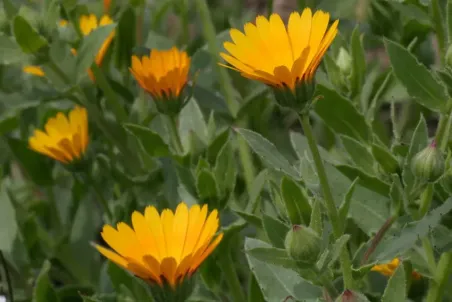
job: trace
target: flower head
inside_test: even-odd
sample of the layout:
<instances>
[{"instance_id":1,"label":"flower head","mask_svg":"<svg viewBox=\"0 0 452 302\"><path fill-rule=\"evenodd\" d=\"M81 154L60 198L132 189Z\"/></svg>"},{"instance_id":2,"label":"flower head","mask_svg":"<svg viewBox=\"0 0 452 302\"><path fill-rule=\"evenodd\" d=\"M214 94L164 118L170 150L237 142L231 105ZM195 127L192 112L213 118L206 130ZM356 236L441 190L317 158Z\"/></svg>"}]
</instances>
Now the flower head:
<instances>
[{"instance_id":1,"label":"flower head","mask_svg":"<svg viewBox=\"0 0 452 302\"><path fill-rule=\"evenodd\" d=\"M212 252L220 242L223 237L222 233L213 238L219 226L218 211L214 210L207 216L207 206L192 205L189 209L185 203L180 203L174 213L169 209L164 209L160 215L155 207L149 205L145 210L144 215L136 211L132 215L132 228L123 222L119 222L116 229L109 225L105 225L101 234L105 241L114 251L95 245L99 252L112 261L146 281L152 284L157 284L162 287L168 284L174 289L183 282L185 277L189 277L196 271L199 266Z\"/></svg>"},{"instance_id":2,"label":"flower head","mask_svg":"<svg viewBox=\"0 0 452 302\"><path fill-rule=\"evenodd\" d=\"M231 29L230 34L232 42L225 42L224 47L228 53L221 53L222 58L232 66L231 68L240 72L245 77L260 81L274 87L288 87L294 93L298 83L311 82L316 70L320 63L322 58L338 32L338 19L328 28L330 17L328 13L319 10L312 14L311 9L305 8L301 15L297 12L291 13L286 27L278 14L272 14L269 19L263 16L257 16L256 24L248 23L244 25L244 33L236 29Z\"/></svg>"},{"instance_id":3,"label":"flower head","mask_svg":"<svg viewBox=\"0 0 452 302\"><path fill-rule=\"evenodd\" d=\"M80 29L83 35L86 36L90 34L94 30L99 27L114 23L113 20L107 15L102 16L99 21L96 16L97 15L91 14L89 15L83 15L80 17L79 24ZM107 51L109 46L114 38L115 32L113 31L105 40L102 45L95 58L96 65L100 66ZM90 76L93 80L92 74L90 70Z\"/></svg>"},{"instance_id":4,"label":"flower head","mask_svg":"<svg viewBox=\"0 0 452 302\"><path fill-rule=\"evenodd\" d=\"M169 50L151 50L150 55L142 57L141 59L136 56L132 56L132 66L130 70L133 75L138 82L140 86L150 94L157 100L168 101L172 101L179 98L183 89L186 85L190 66L190 58L185 51L181 51L174 47Z\"/></svg>"},{"instance_id":5,"label":"flower head","mask_svg":"<svg viewBox=\"0 0 452 302\"><path fill-rule=\"evenodd\" d=\"M393 275L395 271L400 264L401 263L399 258L394 258L391 262L383 264L375 265L372 267L371 271L375 271L380 273L385 276L389 277ZM416 280L420 280L421 276L418 272L412 271L412 277Z\"/></svg>"},{"instance_id":6,"label":"flower head","mask_svg":"<svg viewBox=\"0 0 452 302\"><path fill-rule=\"evenodd\" d=\"M69 113L68 118L61 112L48 120L45 126L45 132L40 130L35 130L33 136L29 138L29 145L31 149L66 164L70 163L77 159L81 159L85 152L88 144L88 121L86 109L77 106Z\"/></svg>"},{"instance_id":7,"label":"flower head","mask_svg":"<svg viewBox=\"0 0 452 302\"><path fill-rule=\"evenodd\" d=\"M64 27L68 25L68 21L66 19L63 19L59 20L59 25L62 27Z\"/></svg>"},{"instance_id":8,"label":"flower head","mask_svg":"<svg viewBox=\"0 0 452 302\"><path fill-rule=\"evenodd\" d=\"M23 72L26 73L41 77L43 77L46 75L40 66L36 66L28 65L23 67Z\"/></svg>"}]
</instances>

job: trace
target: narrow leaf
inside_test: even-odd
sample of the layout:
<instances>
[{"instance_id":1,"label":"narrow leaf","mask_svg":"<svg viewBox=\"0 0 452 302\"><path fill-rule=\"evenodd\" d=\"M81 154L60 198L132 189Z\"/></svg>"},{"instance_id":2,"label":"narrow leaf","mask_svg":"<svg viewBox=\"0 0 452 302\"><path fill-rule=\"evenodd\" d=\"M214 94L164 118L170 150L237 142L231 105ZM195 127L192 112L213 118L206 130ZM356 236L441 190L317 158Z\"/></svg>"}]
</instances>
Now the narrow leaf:
<instances>
[{"instance_id":1,"label":"narrow leaf","mask_svg":"<svg viewBox=\"0 0 452 302\"><path fill-rule=\"evenodd\" d=\"M263 213L263 218L262 220L264 229L272 245L278 248L284 248L285 246L284 244L285 238L289 230L289 226L288 226L279 220L276 219L268 215L264 214Z\"/></svg>"},{"instance_id":2,"label":"narrow leaf","mask_svg":"<svg viewBox=\"0 0 452 302\"><path fill-rule=\"evenodd\" d=\"M405 273L403 265L399 265L389 280L381 301L384 302L395 302L406 301L406 280Z\"/></svg>"}]
</instances>

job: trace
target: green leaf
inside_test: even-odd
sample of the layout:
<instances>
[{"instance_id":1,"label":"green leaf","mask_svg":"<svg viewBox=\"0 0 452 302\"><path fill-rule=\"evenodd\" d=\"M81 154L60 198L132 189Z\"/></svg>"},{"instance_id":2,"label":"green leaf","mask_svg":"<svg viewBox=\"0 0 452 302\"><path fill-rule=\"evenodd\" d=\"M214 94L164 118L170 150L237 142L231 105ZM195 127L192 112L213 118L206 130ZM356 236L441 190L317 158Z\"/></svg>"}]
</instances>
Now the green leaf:
<instances>
[{"instance_id":1,"label":"green leaf","mask_svg":"<svg viewBox=\"0 0 452 302\"><path fill-rule=\"evenodd\" d=\"M259 134L247 129L239 128L235 129L245 140L257 155L259 155L265 163L267 163L271 168L284 173L290 176L295 179L299 180L300 176L297 171L288 161L277 149L275 145Z\"/></svg>"},{"instance_id":2,"label":"green leaf","mask_svg":"<svg viewBox=\"0 0 452 302\"><path fill-rule=\"evenodd\" d=\"M47 159L44 155L40 155L29 148L27 142L14 138L7 138L7 142L10 149L14 156L20 163L29 176L36 184L44 186L52 184L52 170L45 160Z\"/></svg>"},{"instance_id":3,"label":"green leaf","mask_svg":"<svg viewBox=\"0 0 452 302\"><path fill-rule=\"evenodd\" d=\"M239 210L235 210L233 211L248 223L254 226L259 229L261 229L263 228L263 224L261 218L253 214L247 213Z\"/></svg>"},{"instance_id":4,"label":"green leaf","mask_svg":"<svg viewBox=\"0 0 452 302\"><path fill-rule=\"evenodd\" d=\"M340 137L344 147L350 156L350 157L357 166L361 168L369 174L373 176L374 164L374 159L372 155L366 147L358 141L352 138L345 136L341 135Z\"/></svg>"},{"instance_id":5,"label":"green leaf","mask_svg":"<svg viewBox=\"0 0 452 302\"><path fill-rule=\"evenodd\" d=\"M323 97L323 98L317 101L315 105L315 112L321 117L325 124L329 126L334 132L348 136L360 141L369 141L371 137L371 131L364 117L354 106L351 101L342 96L337 92L318 83L317 88L317 94Z\"/></svg>"},{"instance_id":6,"label":"green leaf","mask_svg":"<svg viewBox=\"0 0 452 302\"><path fill-rule=\"evenodd\" d=\"M355 189L356 185L359 181L359 178L356 178L352 183L349 188L343 199L343 200L339 208L339 216L340 220L344 226L345 226L348 215L349 214L350 206Z\"/></svg>"},{"instance_id":7,"label":"green leaf","mask_svg":"<svg viewBox=\"0 0 452 302\"><path fill-rule=\"evenodd\" d=\"M4 180L0 185L0 251L4 251L10 254L13 250L14 242L16 238L18 230L18 226L16 220L16 212L10 199L7 193L7 185Z\"/></svg>"},{"instance_id":8,"label":"green leaf","mask_svg":"<svg viewBox=\"0 0 452 302\"><path fill-rule=\"evenodd\" d=\"M285 243L285 237L289 230L289 226L288 226L279 220L276 219L266 214L263 214L263 217L262 221L264 229L269 239L273 246L283 249L285 246L284 241Z\"/></svg>"},{"instance_id":9,"label":"green leaf","mask_svg":"<svg viewBox=\"0 0 452 302\"><path fill-rule=\"evenodd\" d=\"M213 174L207 170L202 170L197 174L196 185L198 195L201 200L206 201L214 202L217 209L218 207L217 203L218 201L218 187L217 183Z\"/></svg>"},{"instance_id":10,"label":"green leaf","mask_svg":"<svg viewBox=\"0 0 452 302\"><path fill-rule=\"evenodd\" d=\"M254 212L259 204L261 192L263 191L265 184L267 180L268 172L268 170L264 169L254 178L249 194L247 206L247 210L251 212Z\"/></svg>"},{"instance_id":11,"label":"green leaf","mask_svg":"<svg viewBox=\"0 0 452 302\"><path fill-rule=\"evenodd\" d=\"M403 265L399 265L389 280L385 290L381 302L395 302L406 301L406 279L404 267Z\"/></svg>"},{"instance_id":12,"label":"green leaf","mask_svg":"<svg viewBox=\"0 0 452 302\"><path fill-rule=\"evenodd\" d=\"M407 156L406 155L402 176L403 180L406 187L406 192L410 192L411 189L414 184L415 178L411 170L411 162L413 157L419 152L425 148L428 144L428 130L426 122L422 115L418 124L414 131Z\"/></svg>"},{"instance_id":13,"label":"green leaf","mask_svg":"<svg viewBox=\"0 0 452 302\"><path fill-rule=\"evenodd\" d=\"M366 69L366 61L365 54L362 41L362 37L360 34L358 25L356 26L352 33L351 42L350 49L351 47L351 56L353 59L352 71L350 76L351 94L352 98L358 96L363 86L365 77Z\"/></svg>"},{"instance_id":14,"label":"green leaf","mask_svg":"<svg viewBox=\"0 0 452 302\"><path fill-rule=\"evenodd\" d=\"M136 43L136 35L130 33L135 31L136 27L136 16L133 8L129 6L122 13L118 22L117 35L115 39L115 46L116 60L117 64L123 68L127 69L130 65L132 54L132 50Z\"/></svg>"},{"instance_id":15,"label":"green leaf","mask_svg":"<svg viewBox=\"0 0 452 302\"><path fill-rule=\"evenodd\" d=\"M282 180L281 185L281 193L283 201L284 201L289 218L292 225L299 225L301 224L308 225L310 220L311 211L311 207L309 203L307 195L303 192L301 187L294 181L292 179L285 176Z\"/></svg>"},{"instance_id":16,"label":"green leaf","mask_svg":"<svg viewBox=\"0 0 452 302\"><path fill-rule=\"evenodd\" d=\"M17 42L21 48L23 52L31 54L36 52L43 47L47 45L47 41L36 31L30 25L22 16L19 15L14 18L13 25L13 31Z\"/></svg>"},{"instance_id":17,"label":"green leaf","mask_svg":"<svg viewBox=\"0 0 452 302\"><path fill-rule=\"evenodd\" d=\"M327 256L324 258L323 263L319 263L320 270L322 271L329 267L332 267L338 259L343 249L344 245L346 245L350 238L350 234L345 234L338 238L332 246L328 249Z\"/></svg>"},{"instance_id":18,"label":"green leaf","mask_svg":"<svg viewBox=\"0 0 452 302\"><path fill-rule=\"evenodd\" d=\"M179 130L181 141L185 151L191 150L192 145L191 140L191 134L195 134L201 141L202 143L207 145L208 141L207 134L208 136L207 126L204 117L200 108L197 101L192 98L185 106L182 110L179 115Z\"/></svg>"},{"instance_id":19,"label":"green leaf","mask_svg":"<svg viewBox=\"0 0 452 302\"><path fill-rule=\"evenodd\" d=\"M256 248L247 250L247 254L248 254L258 260L270 264L283 267L290 269L297 269L297 263L290 257L285 249L275 248L259 247L261 248Z\"/></svg>"},{"instance_id":20,"label":"green leaf","mask_svg":"<svg viewBox=\"0 0 452 302\"><path fill-rule=\"evenodd\" d=\"M236 162L233 150L229 141L228 140L219 153L216 160L214 171L215 179L218 184L222 198L226 195L234 190L236 181L237 171Z\"/></svg>"},{"instance_id":21,"label":"green leaf","mask_svg":"<svg viewBox=\"0 0 452 302\"><path fill-rule=\"evenodd\" d=\"M43 265L39 274L36 280L36 283L33 291L33 295L32 302L57 302L59 301L55 291L51 283L48 275L51 268L50 261L46 260Z\"/></svg>"},{"instance_id":22,"label":"green leaf","mask_svg":"<svg viewBox=\"0 0 452 302\"><path fill-rule=\"evenodd\" d=\"M402 229L400 233L380 243L376 250L371 258L375 259L378 262L383 262L392 260L395 257L399 256L404 252L414 247L418 241L426 236L440 224L441 218L452 210L452 198L449 198L440 206L430 212L420 220L408 224Z\"/></svg>"},{"instance_id":23,"label":"green leaf","mask_svg":"<svg viewBox=\"0 0 452 302\"><path fill-rule=\"evenodd\" d=\"M45 1L45 10L44 15L42 19L44 29L49 35L53 32L52 31L57 25L58 20L60 16L59 13L59 8L60 10L59 3L61 1L55 0L47 0L49 1Z\"/></svg>"},{"instance_id":24,"label":"green leaf","mask_svg":"<svg viewBox=\"0 0 452 302\"><path fill-rule=\"evenodd\" d=\"M448 0L447 2L446 9L446 23L447 37L447 41L446 45L451 45L452 43L452 1Z\"/></svg>"},{"instance_id":25,"label":"green leaf","mask_svg":"<svg viewBox=\"0 0 452 302\"><path fill-rule=\"evenodd\" d=\"M322 205L320 199L315 199L313 202L312 210L311 212L310 223L309 227L315 231L319 234L323 234L323 228L322 209Z\"/></svg>"},{"instance_id":26,"label":"green leaf","mask_svg":"<svg viewBox=\"0 0 452 302\"><path fill-rule=\"evenodd\" d=\"M137 140L145 151L152 157L164 157L170 154L168 146L158 134L154 132L150 129L139 125L133 124L123 124L126 131L133 135Z\"/></svg>"},{"instance_id":27,"label":"green leaf","mask_svg":"<svg viewBox=\"0 0 452 302\"><path fill-rule=\"evenodd\" d=\"M3 7L6 13L8 19L12 19L15 15L16 16L19 11L19 7L18 9L15 4L10 0L3 0Z\"/></svg>"},{"instance_id":28,"label":"green leaf","mask_svg":"<svg viewBox=\"0 0 452 302\"><path fill-rule=\"evenodd\" d=\"M75 71L74 78L77 83L86 75L91 66L94 62L95 58L102 46L104 42L115 28L117 24L110 24L108 25L101 26L92 31L88 36L85 36L77 52L76 61L76 66Z\"/></svg>"},{"instance_id":29,"label":"green leaf","mask_svg":"<svg viewBox=\"0 0 452 302\"><path fill-rule=\"evenodd\" d=\"M428 108L433 111L440 112L444 112L447 108L447 103L448 97L444 86L434 78L430 71L415 58L406 48L395 42L389 40L385 40L386 47L395 75L405 87L410 95L420 104Z\"/></svg>"},{"instance_id":30,"label":"green leaf","mask_svg":"<svg viewBox=\"0 0 452 302\"><path fill-rule=\"evenodd\" d=\"M265 301L283 301L290 296L297 300L301 300L316 299L322 297L322 289L310 283L299 276L295 271L261 261L247 253L246 255L248 263L258 282L262 291ZM270 248L270 245L262 241L251 238L246 238L245 243L245 250L246 252L255 248Z\"/></svg>"},{"instance_id":31,"label":"green leaf","mask_svg":"<svg viewBox=\"0 0 452 302\"><path fill-rule=\"evenodd\" d=\"M22 51L18 44L9 37L6 36L2 34L0 34L0 63L6 65L18 63L24 60L25 56Z\"/></svg>"},{"instance_id":32,"label":"green leaf","mask_svg":"<svg viewBox=\"0 0 452 302\"><path fill-rule=\"evenodd\" d=\"M376 144L372 144L372 153L374 157L378 162L385 172L390 173L394 173L398 171L399 169L399 165L397 159L386 149Z\"/></svg>"},{"instance_id":33,"label":"green leaf","mask_svg":"<svg viewBox=\"0 0 452 302\"><path fill-rule=\"evenodd\" d=\"M336 168L342 173L348 177L351 181L359 177L359 184L363 186L384 196L386 196L389 194L390 186L389 184L384 182L379 178L368 174L364 171L348 165L336 165Z\"/></svg>"}]
</instances>

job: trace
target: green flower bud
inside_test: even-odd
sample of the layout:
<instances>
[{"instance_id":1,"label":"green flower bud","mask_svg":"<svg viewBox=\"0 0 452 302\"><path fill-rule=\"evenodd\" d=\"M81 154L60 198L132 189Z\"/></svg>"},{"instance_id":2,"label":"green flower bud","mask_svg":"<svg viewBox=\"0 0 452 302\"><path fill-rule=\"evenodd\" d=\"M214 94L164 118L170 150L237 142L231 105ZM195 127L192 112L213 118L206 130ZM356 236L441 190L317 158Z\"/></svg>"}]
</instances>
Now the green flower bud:
<instances>
[{"instance_id":1,"label":"green flower bud","mask_svg":"<svg viewBox=\"0 0 452 302\"><path fill-rule=\"evenodd\" d=\"M336 59L336 63L339 68L344 75L349 75L351 71L352 65L352 58L348 52L345 48L341 47L339 51L339 53Z\"/></svg>"},{"instance_id":2,"label":"green flower bud","mask_svg":"<svg viewBox=\"0 0 452 302\"><path fill-rule=\"evenodd\" d=\"M297 225L293 225L287 234L285 240L285 246L288 253L291 258L295 260L300 264L309 266L314 265L318 258L321 252L322 241L318 234L315 231L308 227Z\"/></svg>"},{"instance_id":3,"label":"green flower bud","mask_svg":"<svg viewBox=\"0 0 452 302\"><path fill-rule=\"evenodd\" d=\"M430 145L423 150L416 154L412 161L411 166L413 174L418 178L424 181L434 182L443 175L445 168L445 161L441 151L437 149L435 140Z\"/></svg>"},{"instance_id":4,"label":"green flower bud","mask_svg":"<svg viewBox=\"0 0 452 302\"><path fill-rule=\"evenodd\" d=\"M452 45L450 45L447 50L445 57L445 61L448 67L452 67Z\"/></svg>"},{"instance_id":5,"label":"green flower bud","mask_svg":"<svg viewBox=\"0 0 452 302\"><path fill-rule=\"evenodd\" d=\"M369 301L365 295L361 293L352 291L350 290L346 290L334 301L337 302L369 302Z\"/></svg>"}]
</instances>

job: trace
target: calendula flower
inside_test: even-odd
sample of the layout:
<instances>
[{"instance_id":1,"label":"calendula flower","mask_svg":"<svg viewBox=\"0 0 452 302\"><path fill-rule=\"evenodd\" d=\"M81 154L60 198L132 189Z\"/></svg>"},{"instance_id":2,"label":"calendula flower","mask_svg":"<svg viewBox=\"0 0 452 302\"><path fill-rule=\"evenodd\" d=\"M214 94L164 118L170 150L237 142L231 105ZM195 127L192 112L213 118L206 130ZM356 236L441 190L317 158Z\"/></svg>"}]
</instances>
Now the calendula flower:
<instances>
[{"instance_id":1,"label":"calendula flower","mask_svg":"<svg viewBox=\"0 0 452 302\"><path fill-rule=\"evenodd\" d=\"M31 149L66 164L71 163L76 160L81 159L85 152L88 144L88 121L86 109L77 106L69 113L68 117L61 112L48 120L45 126L45 132L40 130L35 130L33 136L29 138L29 145Z\"/></svg>"},{"instance_id":2,"label":"calendula flower","mask_svg":"<svg viewBox=\"0 0 452 302\"><path fill-rule=\"evenodd\" d=\"M373 266L371 270L374 271L378 272L385 276L389 277L393 275L395 271L400 264L400 259L398 258L394 258L391 262L383 264L381 264ZM416 280L420 280L421 276L418 272L412 271L412 277Z\"/></svg>"},{"instance_id":3,"label":"calendula flower","mask_svg":"<svg viewBox=\"0 0 452 302\"><path fill-rule=\"evenodd\" d=\"M79 24L81 32L85 36L89 35L92 31L99 27L114 23L113 20L107 15L102 16L99 21L96 16L97 15L91 14L89 15L83 15L80 17ZM113 31L104 41L95 58L96 65L101 66L104 57L107 51L109 46L114 38L115 32ZM91 79L94 80L94 77L90 69L88 72ZM74 48L72 51L76 55L76 51Z\"/></svg>"},{"instance_id":4,"label":"calendula flower","mask_svg":"<svg viewBox=\"0 0 452 302\"><path fill-rule=\"evenodd\" d=\"M22 69L24 73L26 73L41 77L44 77L45 75L45 74L41 67L39 66L27 65L29 66L24 66L23 69Z\"/></svg>"},{"instance_id":5,"label":"calendula flower","mask_svg":"<svg viewBox=\"0 0 452 302\"><path fill-rule=\"evenodd\" d=\"M183 102L181 95L182 91L186 84L190 67L190 58L185 51L181 51L174 47L169 50L151 50L150 55L142 57L141 59L136 56L132 56L132 65L130 69L131 72L141 87L145 90L155 99L157 104L164 113L174 112L177 114L180 109Z\"/></svg>"},{"instance_id":6,"label":"calendula flower","mask_svg":"<svg viewBox=\"0 0 452 302\"><path fill-rule=\"evenodd\" d=\"M282 90L289 90L290 94L304 97L306 92L298 91L303 83L311 84L316 70L320 63L322 58L338 32L338 20L334 21L332 25L328 28L330 17L328 13L318 10L313 15L311 9L305 8L301 15L296 11L291 14L286 27L278 14L272 14L269 19L263 16L257 16L255 24L249 23L245 24L243 33L236 29L230 29L231 42L224 42L224 48L229 53L221 53L222 58L232 66L225 66L240 72L244 77L260 81L274 88ZM310 87L304 87L308 94L314 92Z\"/></svg>"},{"instance_id":7,"label":"calendula flower","mask_svg":"<svg viewBox=\"0 0 452 302\"><path fill-rule=\"evenodd\" d=\"M110 260L152 285L162 288L167 287L174 291L187 279L191 277L200 265L212 252L223 238L223 234L215 235L219 226L218 210L214 210L208 215L207 205L202 206L194 205L189 208L182 202L178 206L174 214L170 209L164 209L160 215L155 207L149 206L145 209L144 214L136 211L132 214L132 227L122 222L118 223L116 229L109 225L105 225L101 234L103 239L114 251L95 245L98 251Z\"/></svg>"}]
</instances>

